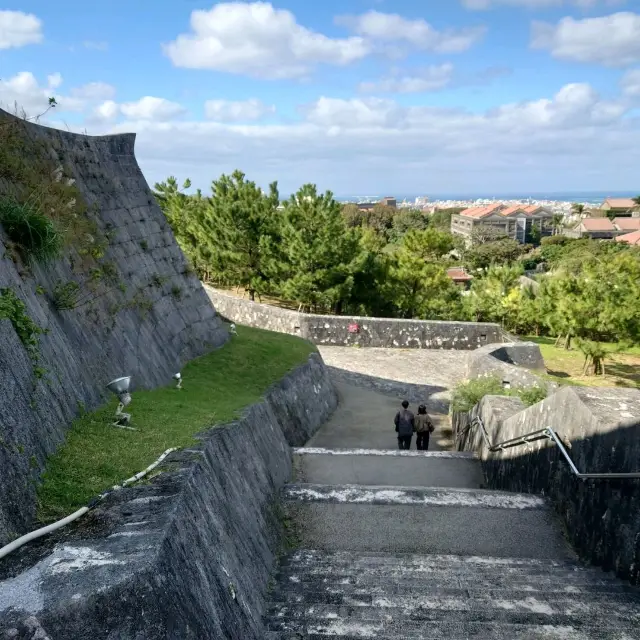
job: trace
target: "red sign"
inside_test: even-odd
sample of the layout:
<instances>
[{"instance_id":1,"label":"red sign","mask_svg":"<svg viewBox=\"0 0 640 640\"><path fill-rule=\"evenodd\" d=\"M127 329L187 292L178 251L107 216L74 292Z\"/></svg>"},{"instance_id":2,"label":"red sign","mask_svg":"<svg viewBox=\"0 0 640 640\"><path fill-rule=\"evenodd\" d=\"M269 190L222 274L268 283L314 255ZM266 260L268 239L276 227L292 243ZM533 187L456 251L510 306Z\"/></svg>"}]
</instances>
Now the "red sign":
<instances>
[{"instance_id":1,"label":"red sign","mask_svg":"<svg viewBox=\"0 0 640 640\"><path fill-rule=\"evenodd\" d=\"M356 323L352 323L348 325L348 329L349 333L359 333L360 328L358 324Z\"/></svg>"}]
</instances>

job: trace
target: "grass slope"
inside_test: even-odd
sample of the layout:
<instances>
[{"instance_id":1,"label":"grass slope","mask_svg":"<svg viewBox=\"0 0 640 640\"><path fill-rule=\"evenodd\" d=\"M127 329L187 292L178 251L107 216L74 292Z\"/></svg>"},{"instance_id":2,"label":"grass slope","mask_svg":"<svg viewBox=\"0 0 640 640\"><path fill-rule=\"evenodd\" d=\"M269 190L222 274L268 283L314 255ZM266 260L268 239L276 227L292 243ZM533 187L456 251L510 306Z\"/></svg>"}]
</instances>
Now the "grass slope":
<instances>
[{"instance_id":1,"label":"grass slope","mask_svg":"<svg viewBox=\"0 0 640 640\"><path fill-rule=\"evenodd\" d=\"M612 351L605 361L606 376L582 376L582 370L585 356L575 347L569 350L555 347L555 338L527 336L522 339L537 343L540 347L550 378L562 384L571 384L593 386L640 387L640 347L636 346L627 348L617 354L613 352L618 347L614 344L608 345Z\"/></svg>"},{"instance_id":2,"label":"grass slope","mask_svg":"<svg viewBox=\"0 0 640 640\"><path fill-rule=\"evenodd\" d=\"M121 430L110 426L117 402L116 400L94 412L79 417L68 432L65 444L48 461L39 492L39 517L43 522L64 517L103 491L147 467L166 449L193 444L196 434L214 425L227 422L237 417L243 408L260 400L268 388L290 371L305 362L315 347L309 343L293 336L240 326L236 337L220 349L188 363L182 371L184 389L178 390L171 386L145 391L133 391L133 399L127 410L132 414L132 424L138 431Z\"/></svg>"}]
</instances>

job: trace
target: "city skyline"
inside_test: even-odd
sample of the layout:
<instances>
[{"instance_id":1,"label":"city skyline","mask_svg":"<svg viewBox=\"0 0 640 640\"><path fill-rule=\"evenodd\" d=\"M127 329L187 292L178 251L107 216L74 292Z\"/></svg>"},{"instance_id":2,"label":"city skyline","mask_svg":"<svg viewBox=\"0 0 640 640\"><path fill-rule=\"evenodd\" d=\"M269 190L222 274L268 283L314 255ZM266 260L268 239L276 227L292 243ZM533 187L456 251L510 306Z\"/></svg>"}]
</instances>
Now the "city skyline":
<instances>
[{"instance_id":1,"label":"city skyline","mask_svg":"<svg viewBox=\"0 0 640 640\"><path fill-rule=\"evenodd\" d=\"M40 0L24 0L17 8L0 9L0 102L10 110L16 102L32 116L45 111L48 97L54 95L59 105L40 120L43 124L94 134L137 132L136 154L150 184L173 175L207 191L213 178L238 168L263 187L277 179L282 193L291 193L307 181L338 194L361 193L406 194L486 194L497 198L593 192L634 195L635 167L640 155L640 1L632 0L440 0L427 7L415 0L329 0L320 7L297 0L272 2L186 2L161 5L144 0L134 4L118 0L90 7L78 0L62 0L54 5Z\"/></svg>"}]
</instances>

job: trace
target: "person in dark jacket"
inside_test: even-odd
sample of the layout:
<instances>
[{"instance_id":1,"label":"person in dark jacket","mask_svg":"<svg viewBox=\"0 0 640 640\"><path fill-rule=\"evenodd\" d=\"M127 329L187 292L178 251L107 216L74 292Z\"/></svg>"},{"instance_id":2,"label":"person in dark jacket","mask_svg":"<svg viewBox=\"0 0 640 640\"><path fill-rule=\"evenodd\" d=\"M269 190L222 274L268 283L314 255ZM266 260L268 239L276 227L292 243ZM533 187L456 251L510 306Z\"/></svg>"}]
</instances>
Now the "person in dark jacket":
<instances>
[{"instance_id":1,"label":"person in dark jacket","mask_svg":"<svg viewBox=\"0 0 640 640\"><path fill-rule=\"evenodd\" d=\"M409 405L408 401L404 400L402 403L402 408L396 415L394 419L395 429L398 435L398 441L399 449L404 450L409 450L411 445L412 436L415 429L415 415L408 409Z\"/></svg>"},{"instance_id":2,"label":"person in dark jacket","mask_svg":"<svg viewBox=\"0 0 640 640\"><path fill-rule=\"evenodd\" d=\"M427 413L425 405L419 405L418 412L415 418L416 444L418 450L428 450L430 435L434 430L434 426L430 417Z\"/></svg>"}]
</instances>

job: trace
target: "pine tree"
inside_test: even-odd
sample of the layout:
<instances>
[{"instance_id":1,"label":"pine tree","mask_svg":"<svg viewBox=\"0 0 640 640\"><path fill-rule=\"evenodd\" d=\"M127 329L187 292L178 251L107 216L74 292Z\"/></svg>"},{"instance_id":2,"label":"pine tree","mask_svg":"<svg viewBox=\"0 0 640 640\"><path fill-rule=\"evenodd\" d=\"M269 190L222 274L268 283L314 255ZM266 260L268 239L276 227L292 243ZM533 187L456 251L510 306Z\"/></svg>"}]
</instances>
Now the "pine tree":
<instances>
[{"instance_id":1,"label":"pine tree","mask_svg":"<svg viewBox=\"0 0 640 640\"><path fill-rule=\"evenodd\" d=\"M276 213L279 202L277 183L272 183L266 195L254 182L245 180L245 175L237 170L230 176L224 175L212 183L212 196L208 200L202 223L214 248L214 253L219 266L230 281L245 288L249 293L251 301L255 299L255 294L269 290L271 284L267 266L270 262L269 250L273 246L272 237L278 233L278 218Z\"/></svg>"},{"instance_id":2,"label":"pine tree","mask_svg":"<svg viewBox=\"0 0 640 640\"><path fill-rule=\"evenodd\" d=\"M445 267L439 262L445 254L451 250L453 243L451 234L433 229L421 231L412 230L408 232L395 252L389 272L389 281L387 287L387 294L393 301L401 316L407 318L436 319L447 319L459 317L462 311L460 290L447 275Z\"/></svg>"},{"instance_id":3,"label":"pine tree","mask_svg":"<svg viewBox=\"0 0 640 640\"><path fill-rule=\"evenodd\" d=\"M341 207L330 191L320 196L315 185L306 184L284 204L282 232L282 246L284 263L280 291L284 297L316 311L322 310L340 313L353 285L353 264L359 250L356 232L352 229L347 229L341 213Z\"/></svg>"}]
</instances>

